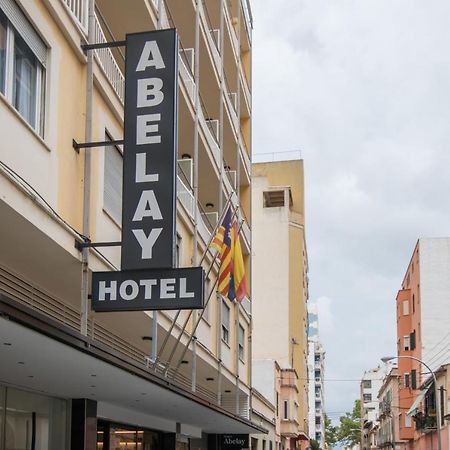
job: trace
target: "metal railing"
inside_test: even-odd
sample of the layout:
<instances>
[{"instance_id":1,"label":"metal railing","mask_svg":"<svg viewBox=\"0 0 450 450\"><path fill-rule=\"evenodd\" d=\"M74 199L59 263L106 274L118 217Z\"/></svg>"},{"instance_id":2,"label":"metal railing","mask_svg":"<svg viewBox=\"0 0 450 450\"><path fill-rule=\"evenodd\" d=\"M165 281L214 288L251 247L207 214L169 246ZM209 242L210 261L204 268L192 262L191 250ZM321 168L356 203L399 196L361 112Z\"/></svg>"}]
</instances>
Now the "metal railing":
<instances>
[{"instance_id":1,"label":"metal railing","mask_svg":"<svg viewBox=\"0 0 450 450\"><path fill-rule=\"evenodd\" d=\"M177 175L177 197L180 201L186 211L192 220L194 218L195 202L194 196L192 191L185 183L179 175Z\"/></svg>"},{"instance_id":2,"label":"metal railing","mask_svg":"<svg viewBox=\"0 0 450 450\"><path fill-rule=\"evenodd\" d=\"M83 31L83 32L87 34L88 24L88 0L62 0L63 4L67 7L78 24Z\"/></svg>"},{"instance_id":3,"label":"metal railing","mask_svg":"<svg viewBox=\"0 0 450 450\"><path fill-rule=\"evenodd\" d=\"M179 60L179 71L181 79L186 89L189 98L193 106L195 103L195 90L196 90L194 77L193 72L193 67L191 67L193 58L188 58L188 53L190 50L193 54L194 49L189 49L185 50L180 43Z\"/></svg>"},{"instance_id":4,"label":"metal railing","mask_svg":"<svg viewBox=\"0 0 450 450\"><path fill-rule=\"evenodd\" d=\"M124 98L125 81L124 76L116 61L112 52L108 47L103 49L96 49L95 54L99 63L111 85L123 104ZM107 41L98 17L96 13L95 18L94 39L95 43L106 43Z\"/></svg>"}]
</instances>

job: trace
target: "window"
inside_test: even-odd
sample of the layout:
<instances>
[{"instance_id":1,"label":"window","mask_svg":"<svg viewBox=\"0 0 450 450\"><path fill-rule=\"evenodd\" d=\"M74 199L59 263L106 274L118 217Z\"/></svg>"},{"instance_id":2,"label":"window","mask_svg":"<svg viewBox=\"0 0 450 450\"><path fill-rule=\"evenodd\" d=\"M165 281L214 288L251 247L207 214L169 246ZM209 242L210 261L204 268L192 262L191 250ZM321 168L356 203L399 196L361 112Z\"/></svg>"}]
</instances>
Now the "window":
<instances>
[{"instance_id":1,"label":"window","mask_svg":"<svg viewBox=\"0 0 450 450\"><path fill-rule=\"evenodd\" d=\"M405 388L409 388L410 386L410 375L409 373L405 373L404 376L404 384Z\"/></svg>"},{"instance_id":2,"label":"window","mask_svg":"<svg viewBox=\"0 0 450 450\"><path fill-rule=\"evenodd\" d=\"M409 416L405 414L405 427L411 427L412 423L412 419L411 416Z\"/></svg>"},{"instance_id":3,"label":"window","mask_svg":"<svg viewBox=\"0 0 450 450\"><path fill-rule=\"evenodd\" d=\"M284 403L283 414L283 418L284 420L288 420L289 418L289 405L288 400L284 400L283 405Z\"/></svg>"},{"instance_id":4,"label":"window","mask_svg":"<svg viewBox=\"0 0 450 450\"><path fill-rule=\"evenodd\" d=\"M370 389L372 386L371 380L363 380L362 383L364 389Z\"/></svg>"},{"instance_id":5,"label":"window","mask_svg":"<svg viewBox=\"0 0 450 450\"><path fill-rule=\"evenodd\" d=\"M415 312L415 296L413 293L412 299L413 313Z\"/></svg>"},{"instance_id":6,"label":"window","mask_svg":"<svg viewBox=\"0 0 450 450\"><path fill-rule=\"evenodd\" d=\"M263 204L265 208L272 207L280 207L284 206L285 202L285 194L284 190L269 190L271 191L267 191L263 192Z\"/></svg>"},{"instance_id":7,"label":"window","mask_svg":"<svg viewBox=\"0 0 450 450\"><path fill-rule=\"evenodd\" d=\"M209 296L211 288L211 282L210 278L206 278L205 281L205 304L209 297L210 298L204 309L202 318L208 323L209 323L210 319L210 309L212 302L213 295L211 295L211 299Z\"/></svg>"},{"instance_id":8,"label":"window","mask_svg":"<svg viewBox=\"0 0 450 450\"><path fill-rule=\"evenodd\" d=\"M122 153L117 146L105 146L104 165L104 191L103 208L108 214L117 224L121 225L122 205L123 163ZM105 133L105 141L112 141L111 136L107 133Z\"/></svg>"},{"instance_id":9,"label":"window","mask_svg":"<svg viewBox=\"0 0 450 450\"><path fill-rule=\"evenodd\" d=\"M416 347L416 331L414 330L410 335L410 350L414 350Z\"/></svg>"},{"instance_id":10,"label":"window","mask_svg":"<svg viewBox=\"0 0 450 450\"><path fill-rule=\"evenodd\" d=\"M404 336L403 339L403 347L404 351L409 351L410 349L410 336Z\"/></svg>"},{"instance_id":11,"label":"window","mask_svg":"<svg viewBox=\"0 0 450 450\"><path fill-rule=\"evenodd\" d=\"M62 400L11 388L6 388L6 409L4 409L6 426L6 436L2 436L2 441L6 440L6 444L5 449L29 449L33 448L38 449L58 450L65 448L66 432L67 402Z\"/></svg>"},{"instance_id":12,"label":"window","mask_svg":"<svg viewBox=\"0 0 450 450\"><path fill-rule=\"evenodd\" d=\"M229 342L230 319L230 309L226 304L224 300L222 300L222 321L221 319L222 336L221 336L223 341L228 344Z\"/></svg>"},{"instance_id":13,"label":"window","mask_svg":"<svg viewBox=\"0 0 450 450\"><path fill-rule=\"evenodd\" d=\"M30 126L36 130L39 134L43 136L43 105L47 48L25 16L13 0L4 0L0 3L4 9L0 9L0 91Z\"/></svg>"},{"instance_id":14,"label":"window","mask_svg":"<svg viewBox=\"0 0 450 450\"><path fill-rule=\"evenodd\" d=\"M320 425L321 423L321 416L316 416L315 419L315 423L316 425Z\"/></svg>"},{"instance_id":15,"label":"window","mask_svg":"<svg viewBox=\"0 0 450 450\"><path fill-rule=\"evenodd\" d=\"M404 300L402 304L403 304L403 315L409 315L409 302L408 300Z\"/></svg>"},{"instance_id":16,"label":"window","mask_svg":"<svg viewBox=\"0 0 450 450\"><path fill-rule=\"evenodd\" d=\"M244 353L245 333L245 329L241 326L243 325L239 324L238 331L238 355L240 360L243 361L244 361Z\"/></svg>"},{"instance_id":17,"label":"window","mask_svg":"<svg viewBox=\"0 0 450 450\"><path fill-rule=\"evenodd\" d=\"M370 394L363 394L363 402L371 402L372 400L372 394L368 393Z\"/></svg>"},{"instance_id":18,"label":"window","mask_svg":"<svg viewBox=\"0 0 450 450\"><path fill-rule=\"evenodd\" d=\"M175 250L176 254L175 256L176 262L175 260L176 267L181 267L181 260L182 240L182 236L178 233L176 233L176 246ZM206 295L208 295L210 291L206 291ZM206 287L206 282L205 285Z\"/></svg>"},{"instance_id":19,"label":"window","mask_svg":"<svg viewBox=\"0 0 450 450\"><path fill-rule=\"evenodd\" d=\"M411 388L413 389L417 389L417 378L416 371L417 370L413 369L411 371Z\"/></svg>"},{"instance_id":20,"label":"window","mask_svg":"<svg viewBox=\"0 0 450 450\"><path fill-rule=\"evenodd\" d=\"M5 84L6 62L7 37L7 22L5 16L0 12L0 92L4 94L5 92Z\"/></svg>"}]
</instances>

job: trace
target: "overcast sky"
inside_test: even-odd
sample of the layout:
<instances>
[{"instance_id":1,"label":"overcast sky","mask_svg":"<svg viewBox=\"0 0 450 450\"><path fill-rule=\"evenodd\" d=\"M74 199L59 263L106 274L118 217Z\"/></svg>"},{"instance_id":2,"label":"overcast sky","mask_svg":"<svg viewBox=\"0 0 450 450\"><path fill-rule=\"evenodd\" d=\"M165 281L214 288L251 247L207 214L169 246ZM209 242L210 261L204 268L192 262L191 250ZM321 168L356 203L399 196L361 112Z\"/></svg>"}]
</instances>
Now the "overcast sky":
<instances>
[{"instance_id":1,"label":"overcast sky","mask_svg":"<svg viewBox=\"0 0 450 450\"><path fill-rule=\"evenodd\" d=\"M319 304L320 335L326 350L326 379L352 380L361 378L364 370L377 366L381 356L395 352L395 297L418 237L450 236L450 51L450 1L441 0L253 0L254 29L253 34L253 154L301 149L305 164L307 241L310 266L310 300ZM351 408L359 394L359 383L355 381L327 381L325 394L326 408L332 418Z\"/></svg>"}]
</instances>

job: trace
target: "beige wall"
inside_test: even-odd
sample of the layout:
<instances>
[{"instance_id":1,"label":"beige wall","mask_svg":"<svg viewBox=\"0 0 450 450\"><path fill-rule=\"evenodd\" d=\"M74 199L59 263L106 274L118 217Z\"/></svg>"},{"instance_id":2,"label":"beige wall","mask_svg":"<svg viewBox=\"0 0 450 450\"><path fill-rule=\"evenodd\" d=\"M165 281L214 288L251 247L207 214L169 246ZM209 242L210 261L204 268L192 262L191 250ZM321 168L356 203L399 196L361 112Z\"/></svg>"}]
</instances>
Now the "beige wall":
<instances>
[{"instance_id":1,"label":"beige wall","mask_svg":"<svg viewBox=\"0 0 450 450\"><path fill-rule=\"evenodd\" d=\"M307 277L307 254L304 227L304 211L303 160L253 164L252 200L253 248L253 268L252 272L253 286L254 347L253 357L256 361L270 359L276 360L282 368L294 368L298 377L298 384L296 394L298 429L307 432L308 405L307 400L307 303L308 296ZM293 203L287 206L263 207L263 191L276 190L290 191ZM261 374L254 374L253 378L256 386L266 378Z\"/></svg>"}]
</instances>

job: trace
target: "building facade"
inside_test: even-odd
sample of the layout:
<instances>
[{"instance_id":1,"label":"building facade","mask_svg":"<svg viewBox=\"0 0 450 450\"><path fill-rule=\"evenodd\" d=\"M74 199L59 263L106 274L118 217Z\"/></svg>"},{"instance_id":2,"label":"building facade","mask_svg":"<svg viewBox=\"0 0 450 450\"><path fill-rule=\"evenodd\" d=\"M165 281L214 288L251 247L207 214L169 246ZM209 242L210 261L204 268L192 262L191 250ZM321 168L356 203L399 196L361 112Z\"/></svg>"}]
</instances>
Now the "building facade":
<instances>
[{"instance_id":1,"label":"building facade","mask_svg":"<svg viewBox=\"0 0 450 450\"><path fill-rule=\"evenodd\" d=\"M220 1L137 0L132 2L101 0L0 0L0 209L0 450L26 447L32 440L38 449L124 448L124 444L141 448L218 448L219 434L261 432L251 421L251 304L250 300L251 54L251 12L248 0ZM174 28L178 34L178 110L177 175L174 181L177 193L175 254L177 267L203 266L207 275L205 285L207 305L202 312L179 311L94 313L89 302L91 272L118 271L121 265L121 237L125 75L125 49L122 44L127 34ZM230 205L239 222L249 294L240 305L216 295L217 259L209 245L219 222ZM85 246L94 243L117 243L113 246ZM81 46L98 44L96 49Z\"/></svg>"},{"instance_id":2,"label":"building facade","mask_svg":"<svg viewBox=\"0 0 450 450\"><path fill-rule=\"evenodd\" d=\"M253 337L253 384L260 392L273 391L274 365L279 365L281 372L283 410L278 412L281 417L281 436L286 442L284 448L295 448L301 446L308 434L307 333L308 264L304 226L304 194L303 163L301 159L253 164L252 191L252 216L253 232L252 251L253 307L252 312L254 324ZM275 313L278 320L273 320Z\"/></svg>"},{"instance_id":3,"label":"building facade","mask_svg":"<svg viewBox=\"0 0 450 450\"><path fill-rule=\"evenodd\" d=\"M389 448L397 450L405 450L405 442L400 440L399 435L399 416L401 412L399 405L399 379L398 368L394 366L390 370L385 379L378 393L379 410L378 419L379 426L377 442L378 448L385 449Z\"/></svg>"},{"instance_id":4,"label":"building facade","mask_svg":"<svg viewBox=\"0 0 450 450\"><path fill-rule=\"evenodd\" d=\"M325 358L325 353L319 338L319 320L317 307L314 303L308 306L308 355L309 401L309 429L310 437L318 442L321 448L325 449L325 399L324 380Z\"/></svg>"},{"instance_id":5,"label":"building facade","mask_svg":"<svg viewBox=\"0 0 450 450\"><path fill-rule=\"evenodd\" d=\"M450 238L424 238L418 240L407 268L401 288L398 292L396 300L397 334L397 351L400 380L399 401L401 411L399 419L400 425L400 438L408 442L408 448L415 448L426 444L420 442L433 440L435 449L437 437L436 425L425 427L423 417L416 421L416 413L424 414L422 408L415 408L415 402L423 400L421 389L428 377L426 368L412 357L422 361L435 371L449 362L448 347L450 343L450 310L448 306L448 298L450 291ZM446 432L446 423L440 423L442 435ZM443 401L444 416L449 405ZM441 444L448 446L448 441ZM430 424L435 419L430 418ZM445 383L438 387L444 387Z\"/></svg>"},{"instance_id":6,"label":"building facade","mask_svg":"<svg viewBox=\"0 0 450 450\"><path fill-rule=\"evenodd\" d=\"M380 404L378 398L378 394L381 387L387 374L388 370L387 366L383 365L383 366L368 370L364 374L360 386L361 416L361 439L362 441L361 446L362 450L370 450L378 447L378 437L379 423L378 419L379 415L379 408Z\"/></svg>"}]
</instances>

